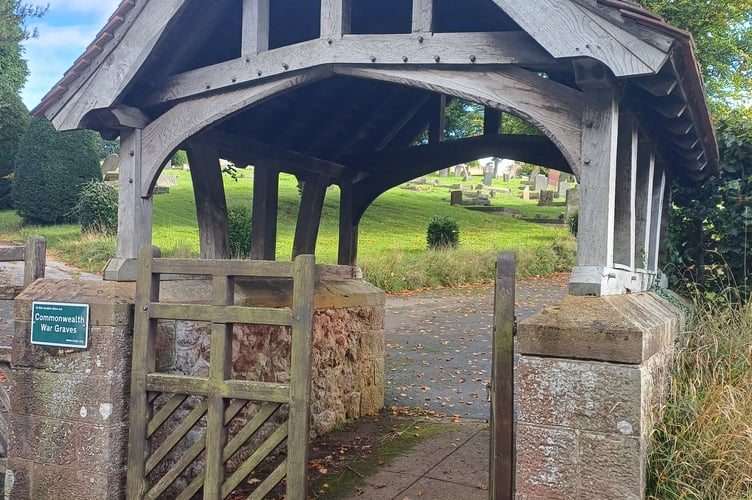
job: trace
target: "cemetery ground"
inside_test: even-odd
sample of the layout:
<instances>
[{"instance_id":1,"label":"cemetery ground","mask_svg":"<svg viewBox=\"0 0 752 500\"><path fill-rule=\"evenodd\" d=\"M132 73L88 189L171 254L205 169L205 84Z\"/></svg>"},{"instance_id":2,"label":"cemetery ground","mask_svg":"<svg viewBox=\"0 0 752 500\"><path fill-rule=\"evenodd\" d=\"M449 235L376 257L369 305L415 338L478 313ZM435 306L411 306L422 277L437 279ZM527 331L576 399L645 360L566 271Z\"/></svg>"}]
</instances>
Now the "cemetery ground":
<instances>
[{"instance_id":1,"label":"cemetery ground","mask_svg":"<svg viewBox=\"0 0 752 500\"><path fill-rule=\"evenodd\" d=\"M493 280L497 252L514 250L518 256L518 277L544 275L572 268L576 245L565 225L532 224L517 218L473 211L459 206L450 206L450 189L459 184L469 192L475 192L483 177L475 176L469 183L450 177L428 176L426 184L415 185L408 189L398 187L384 194L369 208L360 224L359 263L367 280L389 292ZM153 241L165 257L194 257L198 255L198 237L192 185L189 172L173 169L164 172L170 179L169 193L154 195ZM89 272L100 272L109 257L115 256L116 238L93 234L81 235L79 225L65 224L48 227L19 227L20 221L13 211L0 212L0 238L23 242L30 234L40 234L47 239L48 251L57 258ZM300 198L296 178L282 174L280 182L277 259L285 261L290 258L295 225ZM521 200L521 180L513 178L509 184L494 178L493 187L510 190L512 194L498 194L490 200L491 206L515 210L525 217L543 216L555 222L564 210L563 206L539 207L536 200ZM325 202L317 247L317 262L336 263L339 190L331 186ZM449 216L458 222L460 229L460 244L458 249L448 252L426 252L426 229L430 218L436 215ZM225 190L228 207L251 206L252 170L238 169L237 180L225 175Z\"/></svg>"}]
</instances>

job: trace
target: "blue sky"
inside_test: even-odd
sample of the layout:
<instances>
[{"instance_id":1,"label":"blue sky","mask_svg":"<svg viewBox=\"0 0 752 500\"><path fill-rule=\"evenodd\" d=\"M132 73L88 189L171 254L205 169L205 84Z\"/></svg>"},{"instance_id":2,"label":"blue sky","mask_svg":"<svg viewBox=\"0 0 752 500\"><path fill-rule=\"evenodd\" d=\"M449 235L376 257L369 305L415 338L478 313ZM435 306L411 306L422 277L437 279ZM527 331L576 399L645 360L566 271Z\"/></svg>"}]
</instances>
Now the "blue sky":
<instances>
[{"instance_id":1,"label":"blue sky","mask_svg":"<svg viewBox=\"0 0 752 500\"><path fill-rule=\"evenodd\" d=\"M22 91L22 98L29 110L37 105L45 94L61 79L64 73L85 50L105 24L120 2L119 0L49 0L49 10L42 19L30 21L28 28L38 30L38 37L25 42L25 58L28 63L30 74L25 87ZM32 0L28 3L45 5L47 2Z\"/></svg>"}]
</instances>

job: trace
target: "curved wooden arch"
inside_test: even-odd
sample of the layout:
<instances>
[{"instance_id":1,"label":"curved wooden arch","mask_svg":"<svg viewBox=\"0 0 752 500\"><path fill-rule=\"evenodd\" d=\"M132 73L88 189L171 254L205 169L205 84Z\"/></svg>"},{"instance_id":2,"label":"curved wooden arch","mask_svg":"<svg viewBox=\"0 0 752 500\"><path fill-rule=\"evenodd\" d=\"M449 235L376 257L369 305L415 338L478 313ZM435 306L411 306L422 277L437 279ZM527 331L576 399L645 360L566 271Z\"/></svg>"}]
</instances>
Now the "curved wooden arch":
<instances>
[{"instance_id":1,"label":"curved wooden arch","mask_svg":"<svg viewBox=\"0 0 752 500\"><path fill-rule=\"evenodd\" d=\"M468 100L520 116L538 127L558 148L575 174L579 174L579 164L581 153L581 138L582 94L578 91L546 79L534 73L516 68L506 68L493 71L469 71L414 68L365 68L337 66L313 68L279 80L261 83L256 86L205 97L179 103L146 127L143 134L141 196L148 197L165 162L184 141L215 124L264 100L291 89L335 75L339 75L384 81L419 88Z\"/></svg>"}]
</instances>

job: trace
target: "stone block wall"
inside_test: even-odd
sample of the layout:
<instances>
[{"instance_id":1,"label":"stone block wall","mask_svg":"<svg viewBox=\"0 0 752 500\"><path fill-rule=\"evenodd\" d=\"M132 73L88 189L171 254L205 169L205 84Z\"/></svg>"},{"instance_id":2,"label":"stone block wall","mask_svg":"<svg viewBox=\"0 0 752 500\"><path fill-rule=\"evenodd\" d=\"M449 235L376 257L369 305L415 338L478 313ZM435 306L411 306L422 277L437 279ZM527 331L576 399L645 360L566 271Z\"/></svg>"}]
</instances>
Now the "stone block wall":
<instances>
[{"instance_id":1,"label":"stone block wall","mask_svg":"<svg viewBox=\"0 0 752 500\"><path fill-rule=\"evenodd\" d=\"M520 356L516 392L518 407L516 488L518 499L601 498L639 499L644 496L649 439L658 410L670 380L674 340L685 324L680 310L655 294L642 294L605 297L566 297L559 307L547 309L520 325L518 339Z\"/></svg>"},{"instance_id":2,"label":"stone block wall","mask_svg":"<svg viewBox=\"0 0 752 500\"><path fill-rule=\"evenodd\" d=\"M69 498L79 500L98 500L102 498L121 498L124 494L127 439L127 400L130 383L130 354L134 284L107 282L63 280L38 280L19 295L15 302L15 331L12 343L10 381L10 430L8 468L6 475L6 498ZM31 312L33 300L90 304L89 348L83 350L31 345L30 340Z\"/></svg>"}]
</instances>

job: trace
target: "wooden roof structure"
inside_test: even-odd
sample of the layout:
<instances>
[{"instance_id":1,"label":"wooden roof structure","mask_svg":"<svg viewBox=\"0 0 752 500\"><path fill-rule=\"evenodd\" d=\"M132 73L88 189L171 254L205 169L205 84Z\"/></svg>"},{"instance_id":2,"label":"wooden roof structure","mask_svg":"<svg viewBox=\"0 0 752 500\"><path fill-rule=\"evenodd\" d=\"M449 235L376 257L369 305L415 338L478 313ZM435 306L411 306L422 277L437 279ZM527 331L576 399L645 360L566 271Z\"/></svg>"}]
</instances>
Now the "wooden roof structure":
<instances>
[{"instance_id":1,"label":"wooden roof structure","mask_svg":"<svg viewBox=\"0 0 752 500\"><path fill-rule=\"evenodd\" d=\"M666 175L699 180L717 171L718 151L690 34L677 30L629 0L382 0L376 1L328 0L124 0L93 43L32 113L50 119L57 129L89 128L120 139L129 158L121 168L121 228L114 278L127 276L123 263L136 257L137 246L151 242L150 195L163 165L179 147L188 150L196 192L203 257L227 256L226 213L217 158L257 166L254 191L253 258L274 259L276 218L276 173L290 171L306 181L293 254L313 253L325 187L337 183L342 192L339 263L356 264L358 222L369 205L387 189L424 174L484 156L497 156L546 166L576 174L583 187L579 260L573 280L575 293L618 293L643 289L656 270ZM443 113L448 100L458 98L485 105L485 135L459 140L443 140ZM517 115L538 127L542 136L500 134L503 112ZM414 141L428 130L429 143L416 145Z\"/></svg>"}]
</instances>

